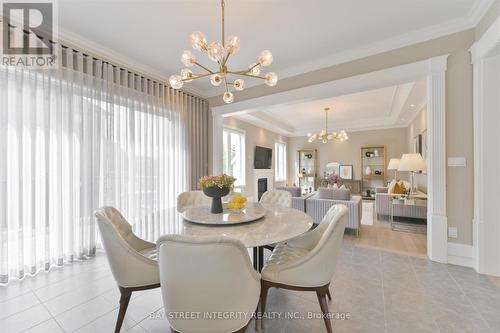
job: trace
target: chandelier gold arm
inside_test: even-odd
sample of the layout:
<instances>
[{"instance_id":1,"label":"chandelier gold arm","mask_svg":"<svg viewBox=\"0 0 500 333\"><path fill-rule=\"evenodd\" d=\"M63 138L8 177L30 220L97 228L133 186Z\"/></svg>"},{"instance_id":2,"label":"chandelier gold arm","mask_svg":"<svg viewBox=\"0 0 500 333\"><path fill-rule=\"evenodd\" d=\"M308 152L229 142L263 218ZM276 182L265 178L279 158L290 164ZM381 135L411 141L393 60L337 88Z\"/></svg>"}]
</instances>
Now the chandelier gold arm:
<instances>
[{"instance_id":1,"label":"chandelier gold arm","mask_svg":"<svg viewBox=\"0 0 500 333\"><path fill-rule=\"evenodd\" d=\"M245 73L240 72L236 72L228 71L228 73L236 75L244 76L248 77L257 78L265 80L265 77L262 76L258 76Z\"/></svg>"},{"instance_id":2,"label":"chandelier gold arm","mask_svg":"<svg viewBox=\"0 0 500 333\"><path fill-rule=\"evenodd\" d=\"M205 70L211 74L215 74L215 72L214 72L208 68L195 61L194 64Z\"/></svg>"},{"instance_id":3,"label":"chandelier gold arm","mask_svg":"<svg viewBox=\"0 0 500 333\"><path fill-rule=\"evenodd\" d=\"M209 76L215 73L207 73L205 74L194 74L190 77L189 77L181 80L184 82L192 80L194 80L205 77Z\"/></svg>"}]
</instances>

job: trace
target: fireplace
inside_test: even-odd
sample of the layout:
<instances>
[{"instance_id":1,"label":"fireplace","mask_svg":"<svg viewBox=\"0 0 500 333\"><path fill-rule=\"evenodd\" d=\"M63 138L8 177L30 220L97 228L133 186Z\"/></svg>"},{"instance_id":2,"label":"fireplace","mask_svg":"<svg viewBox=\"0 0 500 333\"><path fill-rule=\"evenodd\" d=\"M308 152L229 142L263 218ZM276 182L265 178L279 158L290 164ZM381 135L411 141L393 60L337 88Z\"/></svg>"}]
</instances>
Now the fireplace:
<instances>
[{"instance_id":1,"label":"fireplace","mask_svg":"<svg viewBox=\"0 0 500 333\"><path fill-rule=\"evenodd\" d=\"M257 182L258 195L258 199L260 202L260 199L263 193L265 193L268 189L268 179L266 178L259 178Z\"/></svg>"}]
</instances>

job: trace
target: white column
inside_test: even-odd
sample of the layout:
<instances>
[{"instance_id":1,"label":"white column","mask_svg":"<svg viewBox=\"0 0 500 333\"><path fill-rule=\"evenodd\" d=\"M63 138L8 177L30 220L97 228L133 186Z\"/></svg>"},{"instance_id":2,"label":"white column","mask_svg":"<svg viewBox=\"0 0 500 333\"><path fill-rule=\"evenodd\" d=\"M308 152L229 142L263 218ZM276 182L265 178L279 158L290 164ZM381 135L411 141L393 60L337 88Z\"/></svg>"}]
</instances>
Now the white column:
<instances>
[{"instance_id":1,"label":"white column","mask_svg":"<svg viewBox=\"0 0 500 333\"><path fill-rule=\"evenodd\" d=\"M447 55L430 59L428 64L429 68L429 73L427 79L427 89L428 115L427 120L429 153L427 161L428 165L428 197L429 197L427 214L428 222L427 237L428 255L431 260L441 262L447 262L447 227L446 204L446 118L445 97L446 79L445 75L447 64Z\"/></svg>"},{"instance_id":2,"label":"white column","mask_svg":"<svg viewBox=\"0 0 500 333\"><path fill-rule=\"evenodd\" d=\"M223 117L219 113L212 109L212 155L213 153L212 160L212 174L215 175L222 173L223 169L222 161L223 131Z\"/></svg>"}]
</instances>

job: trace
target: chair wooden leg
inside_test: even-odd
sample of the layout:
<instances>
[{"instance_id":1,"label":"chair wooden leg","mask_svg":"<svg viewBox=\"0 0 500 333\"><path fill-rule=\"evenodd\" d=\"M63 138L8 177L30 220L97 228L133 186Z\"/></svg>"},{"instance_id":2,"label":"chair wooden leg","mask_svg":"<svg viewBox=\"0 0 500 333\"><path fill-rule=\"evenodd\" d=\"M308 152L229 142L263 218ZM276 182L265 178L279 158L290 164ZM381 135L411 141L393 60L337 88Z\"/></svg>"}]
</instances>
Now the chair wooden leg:
<instances>
[{"instance_id":1,"label":"chair wooden leg","mask_svg":"<svg viewBox=\"0 0 500 333\"><path fill-rule=\"evenodd\" d=\"M326 327L328 333L332 333L332 329L331 322L329 315L328 304L326 299L327 291L328 289L321 288L321 289L316 290L317 297L323 314L324 320Z\"/></svg>"},{"instance_id":2,"label":"chair wooden leg","mask_svg":"<svg viewBox=\"0 0 500 333\"><path fill-rule=\"evenodd\" d=\"M267 296L269 288L271 287L265 280L261 280L261 286L260 305L260 314L259 318L260 326L261 330L264 327L263 322L263 317L265 313L266 309ZM257 321L256 324L257 326Z\"/></svg>"},{"instance_id":3,"label":"chair wooden leg","mask_svg":"<svg viewBox=\"0 0 500 333\"><path fill-rule=\"evenodd\" d=\"M330 292L330 290L328 289L326 294L329 300L331 301L332 299Z\"/></svg>"},{"instance_id":4,"label":"chair wooden leg","mask_svg":"<svg viewBox=\"0 0 500 333\"><path fill-rule=\"evenodd\" d=\"M131 297L132 291L126 288L119 287L120 293L121 291L120 303L120 307L118 316L115 328L115 333L119 333L124 319L129 302Z\"/></svg>"}]
</instances>

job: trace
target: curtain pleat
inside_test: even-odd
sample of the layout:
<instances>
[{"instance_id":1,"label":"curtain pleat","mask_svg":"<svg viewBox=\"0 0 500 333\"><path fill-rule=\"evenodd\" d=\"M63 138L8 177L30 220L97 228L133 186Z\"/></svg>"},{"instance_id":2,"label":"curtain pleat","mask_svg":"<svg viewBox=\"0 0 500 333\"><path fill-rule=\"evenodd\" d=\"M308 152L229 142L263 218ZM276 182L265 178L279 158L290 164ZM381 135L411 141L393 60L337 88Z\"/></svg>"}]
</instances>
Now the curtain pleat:
<instances>
[{"instance_id":1,"label":"curtain pleat","mask_svg":"<svg viewBox=\"0 0 500 333\"><path fill-rule=\"evenodd\" d=\"M176 198L180 192L196 188L198 179L208 172L208 106L206 101L186 94L127 70L57 44L56 49L61 65L56 69L40 70L6 67L0 67L0 283L7 283L10 278L20 278L54 266L94 256L98 243L98 236L93 211L101 206L113 206L119 209L133 226L135 232L142 238L153 241L179 227L179 216L175 212Z\"/></svg>"}]
</instances>

